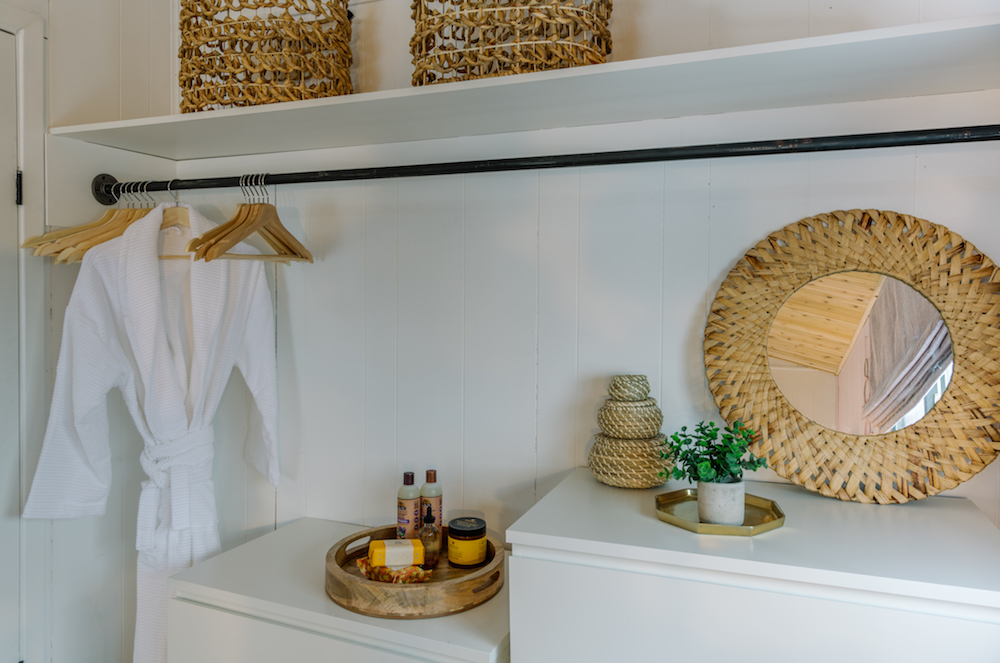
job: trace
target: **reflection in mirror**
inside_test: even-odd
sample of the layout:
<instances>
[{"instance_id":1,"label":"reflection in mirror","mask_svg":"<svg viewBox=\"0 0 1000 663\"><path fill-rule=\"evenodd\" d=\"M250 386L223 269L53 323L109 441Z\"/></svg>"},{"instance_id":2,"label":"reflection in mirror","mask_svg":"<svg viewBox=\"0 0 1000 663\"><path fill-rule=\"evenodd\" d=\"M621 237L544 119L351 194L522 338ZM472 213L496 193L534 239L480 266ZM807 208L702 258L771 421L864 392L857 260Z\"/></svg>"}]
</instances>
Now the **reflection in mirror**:
<instances>
[{"instance_id":1,"label":"reflection in mirror","mask_svg":"<svg viewBox=\"0 0 1000 663\"><path fill-rule=\"evenodd\" d=\"M919 421L941 397L951 377L953 362L950 336L940 313L925 297L906 284L891 277L867 272L847 272L818 278L797 291L782 305L772 324L768 340L768 359L773 379L789 402L806 417L825 427L848 434L873 435L901 429Z\"/></svg>"}]
</instances>

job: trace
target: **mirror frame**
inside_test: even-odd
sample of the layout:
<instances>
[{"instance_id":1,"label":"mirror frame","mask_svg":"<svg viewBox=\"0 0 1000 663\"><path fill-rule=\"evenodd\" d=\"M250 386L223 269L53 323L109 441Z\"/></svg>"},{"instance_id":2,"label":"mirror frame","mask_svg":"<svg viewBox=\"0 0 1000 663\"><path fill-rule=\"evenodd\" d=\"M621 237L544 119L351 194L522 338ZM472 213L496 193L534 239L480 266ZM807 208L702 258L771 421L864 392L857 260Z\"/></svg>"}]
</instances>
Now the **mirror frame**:
<instances>
[{"instance_id":1,"label":"mirror frame","mask_svg":"<svg viewBox=\"0 0 1000 663\"><path fill-rule=\"evenodd\" d=\"M850 210L812 216L770 234L737 262L721 285L712 306L705 331L704 358L710 390L725 422L739 420L757 432L751 450L779 475L811 491L843 500L871 503L902 503L930 496L959 485L985 468L1000 452L1000 363L1000 268L961 236L929 221L889 211ZM846 271L876 272L894 277L919 291L938 309L951 335L954 360L953 377L941 399L922 420L897 432L868 436L855 436L828 429L804 417L782 395L769 371L767 345L771 324L782 304L798 289L814 279Z\"/></svg>"}]
</instances>

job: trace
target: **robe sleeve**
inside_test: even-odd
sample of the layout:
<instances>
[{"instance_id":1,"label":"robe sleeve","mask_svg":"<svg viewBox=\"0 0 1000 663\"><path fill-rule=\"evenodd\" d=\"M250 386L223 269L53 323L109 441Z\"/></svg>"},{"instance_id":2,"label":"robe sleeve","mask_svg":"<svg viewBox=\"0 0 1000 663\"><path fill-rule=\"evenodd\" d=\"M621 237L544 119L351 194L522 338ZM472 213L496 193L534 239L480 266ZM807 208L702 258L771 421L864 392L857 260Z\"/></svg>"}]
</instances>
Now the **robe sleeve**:
<instances>
[{"instance_id":1,"label":"robe sleeve","mask_svg":"<svg viewBox=\"0 0 1000 663\"><path fill-rule=\"evenodd\" d=\"M280 473L279 468L276 425L277 417L277 388L274 323L274 315L269 288L266 279L265 272L263 268L255 270L252 286L252 294L243 341L237 355L236 363L253 397L254 405L251 410L247 437L244 448L244 458L274 486L278 485Z\"/></svg>"},{"instance_id":2,"label":"robe sleeve","mask_svg":"<svg viewBox=\"0 0 1000 663\"><path fill-rule=\"evenodd\" d=\"M106 397L112 387L123 385L128 363L119 342L108 293L103 281L91 266L86 263L81 270L66 310L54 388L48 423L38 464L23 515L27 518L69 518L104 514L111 483L111 464Z\"/></svg>"}]
</instances>

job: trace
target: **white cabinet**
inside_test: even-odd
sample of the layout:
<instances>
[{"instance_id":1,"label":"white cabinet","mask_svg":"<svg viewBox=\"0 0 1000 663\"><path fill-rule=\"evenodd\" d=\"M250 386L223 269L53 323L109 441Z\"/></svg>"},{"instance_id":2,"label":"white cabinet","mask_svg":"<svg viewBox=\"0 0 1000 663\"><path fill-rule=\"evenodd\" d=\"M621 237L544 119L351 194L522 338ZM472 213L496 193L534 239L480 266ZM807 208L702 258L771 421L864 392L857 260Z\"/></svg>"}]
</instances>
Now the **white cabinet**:
<instances>
[{"instance_id":1,"label":"white cabinet","mask_svg":"<svg viewBox=\"0 0 1000 663\"><path fill-rule=\"evenodd\" d=\"M168 625L168 659L170 663L217 663L224 660L251 663L342 661L353 663L402 663L408 661L439 661L445 663L503 663L508 660L508 594L505 586L491 601L461 614L422 620L392 620L364 616L341 608L325 595L325 556L331 545L364 527L311 518L305 518L172 576L170 584L175 596L169 600Z\"/></svg>"},{"instance_id":2,"label":"white cabinet","mask_svg":"<svg viewBox=\"0 0 1000 663\"><path fill-rule=\"evenodd\" d=\"M967 499L940 496L902 505L884 506L839 502L790 485L748 482L747 492L777 501L787 515L784 527L752 537L698 535L657 520L653 496L673 489L673 484L650 490L617 489L598 483L587 469L578 469L506 531L512 547L508 573L511 596L511 650L514 663L550 661L667 660L809 661L813 663L890 660L995 663L1000 657L1000 531Z\"/></svg>"}]
</instances>

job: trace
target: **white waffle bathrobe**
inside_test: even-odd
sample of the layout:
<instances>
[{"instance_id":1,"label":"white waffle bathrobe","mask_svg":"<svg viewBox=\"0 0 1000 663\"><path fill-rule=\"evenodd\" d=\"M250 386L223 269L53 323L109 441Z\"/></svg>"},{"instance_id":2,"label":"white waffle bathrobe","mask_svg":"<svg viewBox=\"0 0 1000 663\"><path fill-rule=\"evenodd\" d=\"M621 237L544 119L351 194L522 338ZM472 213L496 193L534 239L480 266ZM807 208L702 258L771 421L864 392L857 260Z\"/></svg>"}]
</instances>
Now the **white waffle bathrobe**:
<instances>
[{"instance_id":1,"label":"white waffle bathrobe","mask_svg":"<svg viewBox=\"0 0 1000 663\"><path fill-rule=\"evenodd\" d=\"M189 207L191 228L160 229L164 205L132 224L122 236L87 251L67 309L51 410L40 458L23 516L31 518L71 518L104 514L111 481L106 395L114 387L118 387L145 445L140 460L148 479L142 482L137 522L137 606L134 663L161 663L165 660L167 577L220 550L212 473L214 416L234 365L239 368L254 399L244 458L276 486L279 478L276 438L276 384L273 311L262 261L158 260L158 254L183 254L186 241L212 227ZM232 252L256 252L242 244Z\"/></svg>"}]
</instances>

